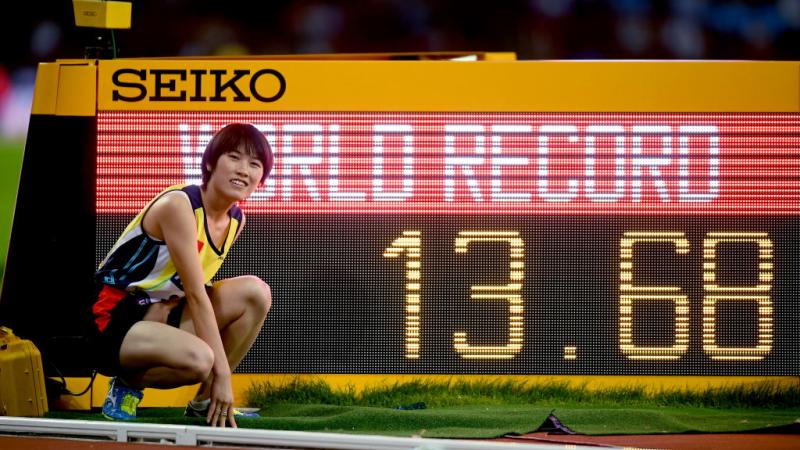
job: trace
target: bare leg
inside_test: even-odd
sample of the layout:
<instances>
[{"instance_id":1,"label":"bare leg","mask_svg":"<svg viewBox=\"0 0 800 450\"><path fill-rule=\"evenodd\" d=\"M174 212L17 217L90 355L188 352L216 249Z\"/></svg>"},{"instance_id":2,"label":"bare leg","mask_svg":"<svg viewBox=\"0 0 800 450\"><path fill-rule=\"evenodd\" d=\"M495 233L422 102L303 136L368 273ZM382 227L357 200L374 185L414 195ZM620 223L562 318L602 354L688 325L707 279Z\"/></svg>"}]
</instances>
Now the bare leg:
<instances>
[{"instance_id":1,"label":"bare leg","mask_svg":"<svg viewBox=\"0 0 800 450\"><path fill-rule=\"evenodd\" d=\"M190 333L159 322L149 321L141 321L134 324L124 338L120 351L120 364L123 370L122 378L133 387L141 389L145 387L170 388L199 382L208 378L213 364L214 356L210 347L202 340Z\"/></svg>"},{"instance_id":2,"label":"bare leg","mask_svg":"<svg viewBox=\"0 0 800 450\"><path fill-rule=\"evenodd\" d=\"M223 345L232 371L236 368L249 350L260 331L267 314L271 306L271 291L268 285L255 276L245 276L223 280L214 284L209 293ZM200 386L195 400L203 400L209 398L210 394L211 378L210 373ZM195 330L189 312L184 310L180 328L194 334Z\"/></svg>"}]
</instances>

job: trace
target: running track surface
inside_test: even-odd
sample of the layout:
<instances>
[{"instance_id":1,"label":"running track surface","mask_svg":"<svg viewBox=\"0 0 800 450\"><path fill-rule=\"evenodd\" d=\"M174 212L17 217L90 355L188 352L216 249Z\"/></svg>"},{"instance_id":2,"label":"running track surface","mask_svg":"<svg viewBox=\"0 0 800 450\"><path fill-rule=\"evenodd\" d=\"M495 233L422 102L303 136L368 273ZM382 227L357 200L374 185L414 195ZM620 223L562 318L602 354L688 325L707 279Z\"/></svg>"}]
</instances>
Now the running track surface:
<instances>
[{"instance_id":1,"label":"running track surface","mask_svg":"<svg viewBox=\"0 0 800 450\"><path fill-rule=\"evenodd\" d=\"M800 450L800 434L678 434L656 435L625 435L603 436L568 435L556 435L544 433L532 433L527 435L501 438L497 441L524 443L555 443L581 445L612 446L657 449L684 450L710 450L715 449L738 450Z\"/></svg>"},{"instance_id":2,"label":"running track surface","mask_svg":"<svg viewBox=\"0 0 800 450\"><path fill-rule=\"evenodd\" d=\"M668 435L627 435L605 436L563 435L551 435L544 433L533 433L528 435L501 438L494 441L524 443L528 444L545 443L552 444L595 445L599 447L614 446L657 449L694 450L724 449L729 450L747 450L751 449L768 450L800 450L800 434L690 434ZM55 449L60 450L177 450L175 445L146 444L33 437L0 436L0 449L29 450Z\"/></svg>"}]
</instances>

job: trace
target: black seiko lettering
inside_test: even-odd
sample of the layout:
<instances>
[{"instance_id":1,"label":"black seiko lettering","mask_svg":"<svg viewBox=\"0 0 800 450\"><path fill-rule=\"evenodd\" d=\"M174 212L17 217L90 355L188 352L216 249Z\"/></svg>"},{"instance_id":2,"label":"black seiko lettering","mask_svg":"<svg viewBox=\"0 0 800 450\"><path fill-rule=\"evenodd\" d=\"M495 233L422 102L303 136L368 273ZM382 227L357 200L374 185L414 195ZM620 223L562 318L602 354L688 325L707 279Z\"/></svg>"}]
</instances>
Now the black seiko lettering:
<instances>
[{"instance_id":1,"label":"black seiko lettering","mask_svg":"<svg viewBox=\"0 0 800 450\"><path fill-rule=\"evenodd\" d=\"M262 69L257 72L251 77L250 84L250 92L255 98L262 102L273 102L279 99L284 95L286 88L286 82L281 73L273 69ZM277 79L279 86L277 93L270 97L263 96L258 92L256 84L259 78L264 75L272 75Z\"/></svg>"},{"instance_id":2,"label":"black seiko lettering","mask_svg":"<svg viewBox=\"0 0 800 450\"><path fill-rule=\"evenodd\" d=\"M210 97L209 101L225 101L226 99L221 95L225 90L229 89L233 90L235 94L234 101L241 102L250 100L250 97L245 96L235 83L245 75L247 75L251 72L248 70L235 70L233 77L223 84L221 84L222 76L229 72L226 70L212 70L209 72L215 76L215 92L214 96Z\"/></svg>"},{"instance_id":3,"label":"black seiko lettering","mask_svg":"<svg viewBox=\"0 0 800 450\"><path fill-rule=\"evenodd\" d=\"M150 101L186 101L186 91L184 90L179 91L179 95L175 96L165 96L161 94L165 87L168 92L176 92L176 79L163 80L162 76L179 75L181 81L186 81L186 71L181 69L154 69L149 72L154 76L154 85L155 95L149 97Z\"/></svg>"},{"instance_id":4,"label":"black seiko lettering","mask_svg":"<svg viewBox=\"0 0 800 450\"><path fill-rule=\"evenodd\" d=\"M124 96L119 90L115 89L112 92L112 101L137 102L143 100L147 94L145 85L143 83L131 82L126 82L119 79L124 75L136 75L140 81L145 81L147 77L146 70L142 69L140 70L127 68L115 71L112 77L113 84L121 88L131 88L139 90L139 94L132 96Z\"/></svg>"},{"instance_id":5,"label":"black seiko lettering","mask_svg":"<svg viewBox=\"0 0 800 450\"><path fill-rule=\"evenodd\" d=\"M201 95L202 91L202 76L209 72L206 70L201 70L195 69L188 72L194 77L195 83L194 95L189 98L189 101L193 101L202 102L207 100L208 98Z\"/></svg>"}]
</instances>

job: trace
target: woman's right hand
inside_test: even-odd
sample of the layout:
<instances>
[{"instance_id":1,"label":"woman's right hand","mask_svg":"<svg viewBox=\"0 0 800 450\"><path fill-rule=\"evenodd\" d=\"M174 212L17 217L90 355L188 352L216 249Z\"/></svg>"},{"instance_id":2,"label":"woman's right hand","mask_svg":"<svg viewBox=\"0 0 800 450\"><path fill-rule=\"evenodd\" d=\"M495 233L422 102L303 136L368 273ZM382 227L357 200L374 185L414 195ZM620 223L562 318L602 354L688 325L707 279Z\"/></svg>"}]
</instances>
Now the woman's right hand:
<instances>
[{"instance_id":1,"label":"woman's right hand","mask_svg":"<svg viewBox=\"0 0 800 450\"><path fill-rule=\"evenodd\" d=\"M226 374L215 374L211 387L211 393L209 409L207 417L207 423L213 426L225 427L228 422L233 429L237 427L234 416L233 400L234 402L230 371Z\"/></svg>"}]
</instances>

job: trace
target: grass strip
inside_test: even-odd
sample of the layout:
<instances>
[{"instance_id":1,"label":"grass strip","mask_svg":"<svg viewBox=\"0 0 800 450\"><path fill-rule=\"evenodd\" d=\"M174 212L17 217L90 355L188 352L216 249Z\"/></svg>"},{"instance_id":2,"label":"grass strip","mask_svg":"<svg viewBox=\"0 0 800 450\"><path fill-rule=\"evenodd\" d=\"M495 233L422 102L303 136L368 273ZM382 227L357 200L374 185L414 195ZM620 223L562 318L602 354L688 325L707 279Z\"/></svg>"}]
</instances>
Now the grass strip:
<instances>
[{"instance_id":1,"label":"grass strip","mask_svg":"<svg viewBox=\"0 0 800 450\"><path fill-rule=\"evenodd\" d=\"M261 418L237 418L237 423L240 428L364 434L395 436L415 436L445 438L489 438L498 437L511 433L523 434L531 431L540 425L549 412L546 408L514 407L502 408L502 414L489 407L467 407L403 411L386 408L322 405L303 405L281 404L260 411ZM183 418L183 410L178 408L140 408L136 422L184 425L205 425L204 418ZM98 412L50 411L47 416L52 418L81 420L107 420Z\"/></svg>"},{"instance_id":2,"label":"grass strip","mask_svg":"<svg viewBox=\"0 0 800 450\"><path fill-rule=\"evenodd\" d=\"M3 265L5 261L9 240L16 197L18 188L22 158L22 149L23 143L19 142L10 142L0 138L0 279L4 269Z\"/></svg>"},{"instance_id":3,"label":"grass strip","mask_svg":"<svg viewBox=\"0 0 800 450\"><path fill-rule=\"evenodd\" d=\"M334 390L322 379L295 378L288 383L274 383L267 381L254 383L246 392L247 404L263 408L280 403L303 404L307 403L346 406L392 407L424 401L429 407L440 407L470 405L525 405L568 406L575 405L601 407L688 407L780 409L800 407L800 387L796 385L788 386L773 382L764 382L697 389L671 389L651 390L642 385L634 385L601 389L590 389L586 383L576 385L566 381L555 381L535 383L510 379L466 381L457 379L449 381L427 380L423 379L365 388L359 395L353 386Z\"/></svg>"},{"instance_id":4,"label":"grass strip","mask_svg":"<svg viewBox=\"0 0 800 450\"><path fill-rule=\"evenodd\" d=\"M239 427L264 429L430 437L441 438L493 438L512 433L523 434L536 430L553 408L524 405L458 406L402 411L389 408L282 403L269 406L259 412L263 417L238 420ZM795 423L800 419L800 409L796 408L784 410L751 408L743 409L685 408L599 408L574 406L555 409L555 413L563 423L578 432L590 435L707 432L740 432ZM181 408L141 408L136 422L188 425L204 425L204 419L183 417ZM104 420L99 413L52 411L47 416L55 418L91 420Z\"/></svg>"},{"instance_id":5,"label":"grass strip","mask_svg":"<svg viewBox=\"0 0 800 450\"><path fill-rule=\"evenodd\" d=\"M780 409L747 408L743 409L725 409L694 407L660 407L647 409L643 408L571 408L557 409L555 413L562 422L577 432L589 435L628 434L665 434L688 433L731 433L751 431L794 424L800 422L800 408Z\"/></svg>"}]
</instances>

